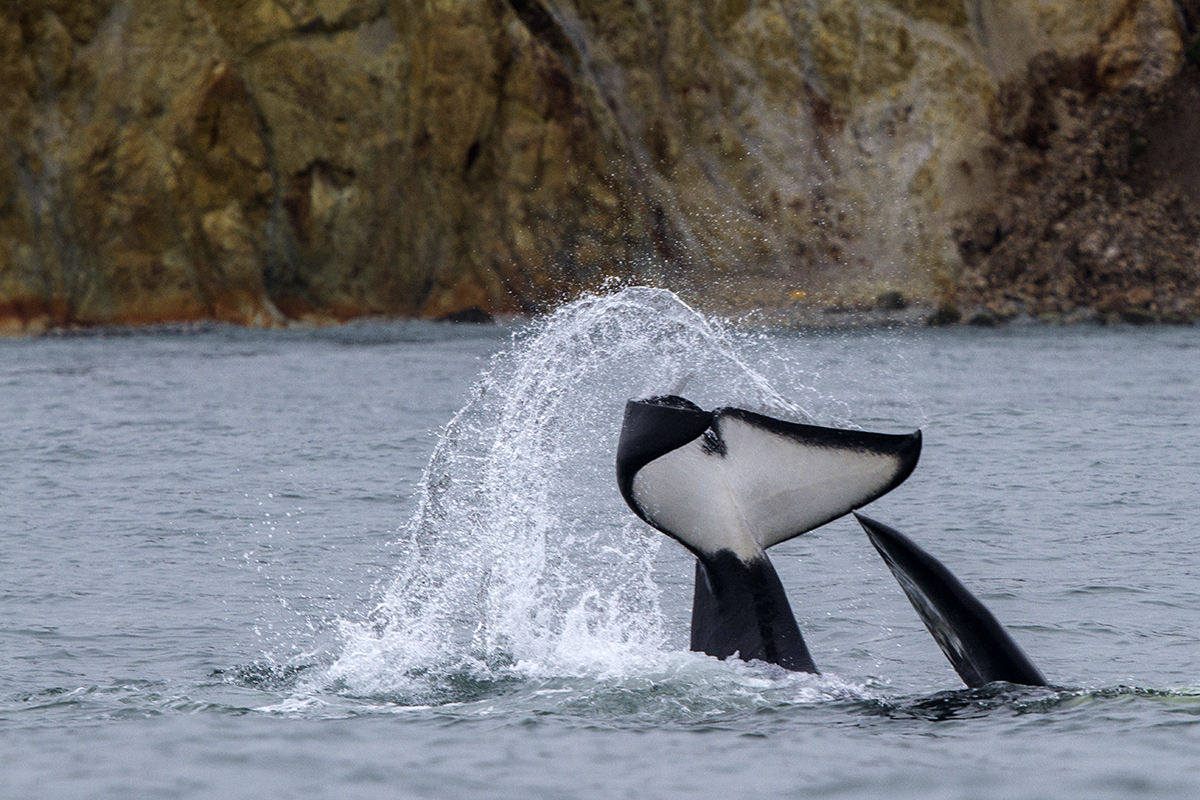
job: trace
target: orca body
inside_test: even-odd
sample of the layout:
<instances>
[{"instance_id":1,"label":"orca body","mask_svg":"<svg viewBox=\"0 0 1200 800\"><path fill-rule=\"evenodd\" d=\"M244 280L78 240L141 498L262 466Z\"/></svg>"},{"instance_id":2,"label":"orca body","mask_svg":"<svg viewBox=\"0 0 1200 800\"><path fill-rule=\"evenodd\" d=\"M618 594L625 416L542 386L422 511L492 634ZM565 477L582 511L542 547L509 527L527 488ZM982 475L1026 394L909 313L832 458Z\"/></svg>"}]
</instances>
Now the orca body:
<instances>
[{"instance_id":1,"label":"orca body","mask_svg":"<svg viewBox=\"0 0 1200 800\"><path fill-rule=\"evenodd\" d=\"M994 681L1033 686L1044 686L1048 683L1042 674L984 605L939 561L897 530L857 513L856 517L932 635L959 675L970 688L977 688Z\"/></svg>"},{"instance_id":2,"label":"orca body","mask_svg":"<svg viewBox=\"0 0 1200 800\"><path fill-rule=\"evenodd\" d=\"M787 422L736 408L719 408L709 412L676 395L628 401L617 453L617 480L622 497L641 519L680 542L697 557L690 648L724 659L736 655L745 660L760 660L796 671L818 673L766 549L827 523L885 494L905 480L916 466L921 446L921 434L894 435L828 428Z\"/></svg>"}]
</instances>

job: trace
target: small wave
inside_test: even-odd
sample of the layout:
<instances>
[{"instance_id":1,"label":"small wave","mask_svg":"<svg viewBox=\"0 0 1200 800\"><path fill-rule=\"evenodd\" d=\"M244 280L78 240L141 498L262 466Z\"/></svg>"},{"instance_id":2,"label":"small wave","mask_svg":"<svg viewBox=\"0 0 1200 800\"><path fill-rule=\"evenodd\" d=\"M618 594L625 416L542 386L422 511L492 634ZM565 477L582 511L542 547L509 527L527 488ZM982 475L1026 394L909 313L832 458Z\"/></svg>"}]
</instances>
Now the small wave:
<instances>
[{"instance_id":1,"label":"small wave","mask_svg":"<svg viewBox=\"0 0 1200 800\"><path fill-rule=\"evenodd\" d=\"M55 687L18 694L0 706L0 712L31 712L42 717L64 716L76 721L94 721L154 717L177 713L245 714L250 708L225 701L229 699L206 697L208 686L203 684L182 689L166 682L141 680L123 680L107 686L88 685L71 688Z\"/></svg>"},{"instance_id":2,"label":"small wave","mask_svg":"<svg viewBox=\"0 0 1200 800\"><path fill-rule=\"evenodd\" d=\"M299 679L309 670L313 668L315 664L282 664L264 661L222 669L216 669L210 674L214 678L241 687L277 691L288 691L294 689Z\"/></svg>"},{"instance_id":3,"label":"small wave","mask_svg":"<svg viewBox=\"0 0 1200 800\"><path fill-rule=\"evenodd\" d=\"M978 688L948 690L917 698L873 699L863 706L864 713L898 719L918 719L930 721L942 721L990 716L999 710L1008 713L1024 713L1049 711L1078 696L1078 690L1049 687L1031 687L997 682Z\"/></svg>"}]
</instances>

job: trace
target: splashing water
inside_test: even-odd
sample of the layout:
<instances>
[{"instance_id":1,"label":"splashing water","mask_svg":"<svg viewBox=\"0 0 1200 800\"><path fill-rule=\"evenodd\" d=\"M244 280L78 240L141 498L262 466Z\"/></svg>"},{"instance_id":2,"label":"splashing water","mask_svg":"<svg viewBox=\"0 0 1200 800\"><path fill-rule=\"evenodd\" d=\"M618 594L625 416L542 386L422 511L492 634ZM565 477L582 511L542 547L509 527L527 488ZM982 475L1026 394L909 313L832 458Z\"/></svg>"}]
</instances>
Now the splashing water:
<instances>
[{"instance_id":1,"label":"splashing water","mask_svg":"<svg viewBox=\"0 0 1200 800\"><path fill-rule=\"evenodd\" d=\"M635 286L610 295L584 297L524 332L511 351L496 356L464 407L446 427L426 469L419 506L401 541L402 567L367 623L346 625L344 650L325 676L341 691L411 703L459 701L500 681L532 678L639 675L642 681L693 669L700 656L668 650L659 589L652 578L654 558L665 537L646 531L628 511L616 490L613 459L626 399L665 393L684 394L707 408L730 403L799 421L811 421L811 413L775 392L764 377L740 358L730 334L703 318L668 291Z\"/></svg>"}]
</instances>

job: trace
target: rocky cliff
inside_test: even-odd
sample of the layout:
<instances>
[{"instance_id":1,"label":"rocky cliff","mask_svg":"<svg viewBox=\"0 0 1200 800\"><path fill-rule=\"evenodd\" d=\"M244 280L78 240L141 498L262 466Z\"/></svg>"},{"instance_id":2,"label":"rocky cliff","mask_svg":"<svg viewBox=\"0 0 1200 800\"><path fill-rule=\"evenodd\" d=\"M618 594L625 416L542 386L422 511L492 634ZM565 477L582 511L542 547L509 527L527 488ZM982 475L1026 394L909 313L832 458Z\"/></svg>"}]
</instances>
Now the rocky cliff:
<instances>
[{"instance_id":1,"label":"rocky cliff","mask_svg":"<svg viewBox=\"0 0 1200 800\"><path fill-rule=\"evenodd\" d=\"M1200 300L1194 132L1200 118L1195 40L1200 0L716 0L705 4L664 0L7 0L0 15L0 327L14 333L58 326L216 319L258 325L381 314L428 315L534 312L609 280L657 282L714 308L803 305L858 307L887 291L943 305L944 317L1069 312L1080 307L1190 316Z\"/></svg>"}]
</instances>

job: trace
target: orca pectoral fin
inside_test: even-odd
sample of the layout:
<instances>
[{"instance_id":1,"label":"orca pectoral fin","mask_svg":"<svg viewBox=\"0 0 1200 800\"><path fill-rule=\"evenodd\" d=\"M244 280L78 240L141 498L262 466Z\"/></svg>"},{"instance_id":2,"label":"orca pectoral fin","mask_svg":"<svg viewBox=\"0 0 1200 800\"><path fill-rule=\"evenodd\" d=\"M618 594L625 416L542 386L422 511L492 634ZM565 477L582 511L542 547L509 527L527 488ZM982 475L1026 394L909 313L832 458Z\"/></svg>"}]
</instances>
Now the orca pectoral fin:
<instances>
[{"instance_id":1,"label":"orca pectoral fin","mask_svg":"<svg viewBox=\"0 0 1200 800\"><path fill-rule=\"evenodd\" d=\"M856 513L855 515L928 629L960 676L969 687L976 688L994 681L1033 686L1047 686L1046 679L985 606L939 561L895 529Z\"/></svg>"},{"instance_id":2,"label":"orca pectoral fin","mask_svg":"<svg viewBox=\"0 0 1200 800\"><path fill-rule=\"evenodd\" d=\"M819 674L805 643L777 573L764 552L745 562L728 549L697 559L691 634L691 650L726 659L736 654L743 661L758 660L777 665L789 670Z\"/></svg>"}]
</instances>

